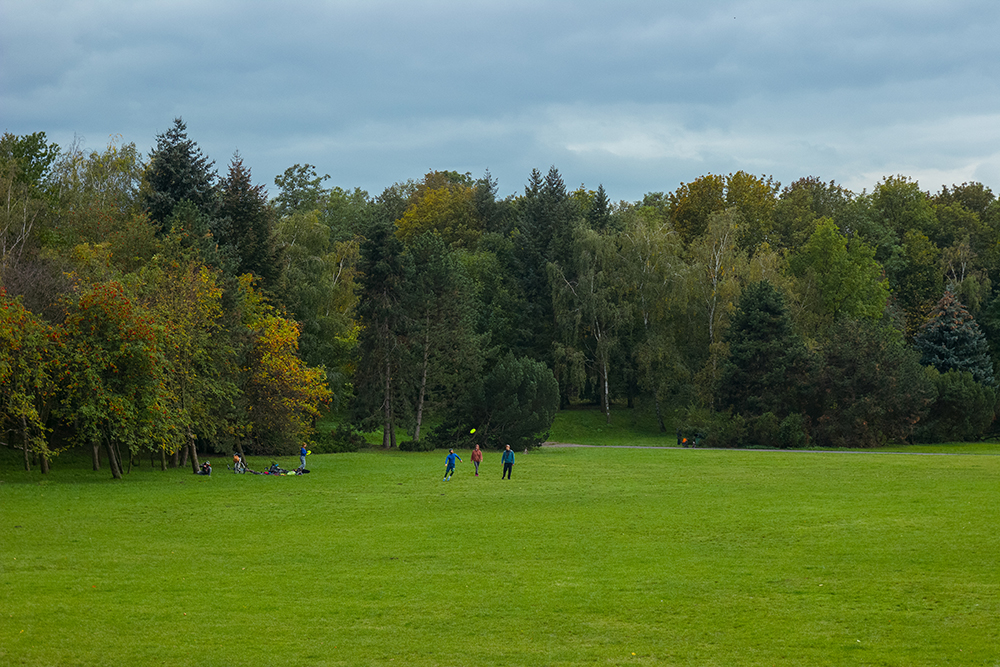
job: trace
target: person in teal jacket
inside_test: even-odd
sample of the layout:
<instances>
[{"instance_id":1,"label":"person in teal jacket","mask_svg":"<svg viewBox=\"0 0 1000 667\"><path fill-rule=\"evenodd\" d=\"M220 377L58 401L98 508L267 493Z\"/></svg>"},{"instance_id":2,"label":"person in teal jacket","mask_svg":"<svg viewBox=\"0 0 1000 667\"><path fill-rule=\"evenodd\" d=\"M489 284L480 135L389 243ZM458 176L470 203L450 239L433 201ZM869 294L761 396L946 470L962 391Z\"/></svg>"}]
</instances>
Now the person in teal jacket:
<instances>
[{"instance_id":1,"label":"person in teal jacket","mask_svg":"<svg viewBox=\"0 0 1000 667\"><path fill-rule=\"evenodd\" d=\"M452 450L449 450L449 454L446 459L446 469L443 481L449 480L454 472L455 468L455 462L463 460Z\"/></svg>"},{"instance_id":2,"label":"person in teal jacket","mask_svg":"<svg viewBox=\"0 0 1000 667\"><path fill-rule=\"evenodd\" d=\"M510 479L511 474L514 461L514 454L509 445L507 445L501 459L503 464L503 469L502 478Z\"/></svg>"}]
</instances>

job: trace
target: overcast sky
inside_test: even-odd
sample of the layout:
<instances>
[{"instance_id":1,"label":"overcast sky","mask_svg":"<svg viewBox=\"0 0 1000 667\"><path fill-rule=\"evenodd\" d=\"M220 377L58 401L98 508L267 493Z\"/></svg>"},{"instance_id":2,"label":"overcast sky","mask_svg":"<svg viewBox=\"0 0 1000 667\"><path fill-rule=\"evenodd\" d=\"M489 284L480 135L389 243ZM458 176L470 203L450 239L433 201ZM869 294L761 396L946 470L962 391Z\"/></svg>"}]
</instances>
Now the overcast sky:
<instances>
[{"instance_id":1,"label":"overcast sky","mask_svg":"<svg viewBox=\"0 0 1000 667\"><path fill-rule=\"evenodd\" d=\"M295 163L311 163L332 177L326 184L364 188L374 195L394 182L420 178L429 169L458 170L479 177L489 168L503 195L522 192L531 169L559 168L569 188L604 186L613 200L639 200L646 192L669 191L706 173L752 172L786 183L811 174L861 192L892 173L917 179L925 191L977 179L1000 193L1000 3L995 0L857 2L847 1L533 1L224 0L3 0L0 4L0 130L21 134L42 131L62 146L79 138L88 149L103 149L114 134L148 152L177 115L187 123L188 133L223 173L235 151L274 195L273 177Z\"/></svg>"}]
</instances>

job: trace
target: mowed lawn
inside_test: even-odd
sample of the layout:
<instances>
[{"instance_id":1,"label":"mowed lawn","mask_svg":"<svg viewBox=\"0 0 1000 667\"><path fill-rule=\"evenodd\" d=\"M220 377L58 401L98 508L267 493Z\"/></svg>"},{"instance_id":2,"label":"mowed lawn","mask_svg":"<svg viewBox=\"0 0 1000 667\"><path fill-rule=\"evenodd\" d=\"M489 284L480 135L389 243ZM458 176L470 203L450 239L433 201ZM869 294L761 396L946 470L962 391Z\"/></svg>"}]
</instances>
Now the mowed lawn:
<instances>
[{"instance_id":1,"label":"mowed lawn","mask_svg":"<svg viewBox=\"0 0 1000 667\"><path fill-rule=\"evenodd\" d=\"M512 481L501 481L499 454L488 452L481 477L474 477L467 450L452 481L442 482L445 451L417 454L378 451L310 457L311 474L299 477L235 476L218 459L212 478L140 468L118 483L107 473L56 465L48 477L19 471L7 460L0 475L0 665L999 665L1000 652L1000 456L627 449L544 448L517 458ZM271 461L257 458L250 466L261 470Z\"/></svg>"}]
</instances>

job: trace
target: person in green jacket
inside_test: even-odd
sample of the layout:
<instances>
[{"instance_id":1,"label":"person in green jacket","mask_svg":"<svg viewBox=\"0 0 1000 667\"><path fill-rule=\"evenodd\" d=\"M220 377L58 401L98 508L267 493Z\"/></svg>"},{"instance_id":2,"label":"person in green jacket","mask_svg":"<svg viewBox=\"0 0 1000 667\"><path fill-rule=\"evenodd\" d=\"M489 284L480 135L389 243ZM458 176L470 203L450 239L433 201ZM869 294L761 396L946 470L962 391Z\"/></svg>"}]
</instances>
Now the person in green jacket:
<instances>
[{"instance_id":1,"label":"person in green jacket","mask_svg":"<svg viewBox=\"0 0 1000 667\"><path fill-rule=\"evenodd\" d=\"M502 478L510 479L511 474L514 461L514 454L509 445L506 445L505 451L503 452L502 457L503 469Z\"/></svg>"}]
</instances>

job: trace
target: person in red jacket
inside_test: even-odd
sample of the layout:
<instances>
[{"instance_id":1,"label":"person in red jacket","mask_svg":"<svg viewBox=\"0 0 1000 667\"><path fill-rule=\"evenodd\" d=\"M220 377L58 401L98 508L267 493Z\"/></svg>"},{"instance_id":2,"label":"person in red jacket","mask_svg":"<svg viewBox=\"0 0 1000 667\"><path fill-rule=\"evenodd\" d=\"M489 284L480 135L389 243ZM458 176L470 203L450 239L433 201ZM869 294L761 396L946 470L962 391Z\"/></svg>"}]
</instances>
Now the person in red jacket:
<instances>
[{"instance_id":1,"label":"person in red jacket","mask_svg":"<svg viewBox=\"0 0 1000 667\"><path fill-rule=\"evenodd\" d=\"M478 475L479 466L483 459L483 453L480 449L479 445L477 444L472 452L471 456L471 460L474 464L475 468L475 476L479 476Z\"/></svg>"}]
</instances>

